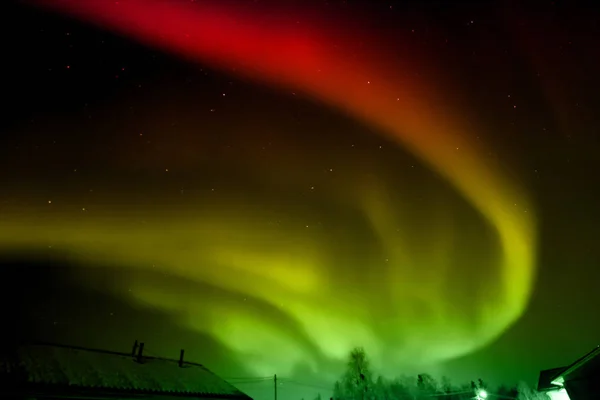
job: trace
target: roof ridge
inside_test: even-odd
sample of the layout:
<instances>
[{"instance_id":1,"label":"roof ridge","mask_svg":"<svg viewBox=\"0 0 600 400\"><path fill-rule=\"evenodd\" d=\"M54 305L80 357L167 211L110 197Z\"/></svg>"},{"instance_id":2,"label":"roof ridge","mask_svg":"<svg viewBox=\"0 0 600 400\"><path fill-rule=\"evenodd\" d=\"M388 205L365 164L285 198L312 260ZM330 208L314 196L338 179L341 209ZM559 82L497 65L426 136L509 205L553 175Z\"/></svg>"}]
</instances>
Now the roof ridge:
<instances>
[{"instance_id":1,"label":"roof ridge","mask_svg":"<svg viewBox=\"0 0 600 400\"><path fill-rule=\"evenodd\" d=\"M551 383L553 383L560 378L570 374L578 369L588 361L600 354L600 345L597 345L590 351L569 365L562 368L564 369L551 378Z\"/></svg>"},{"instance_id":2,"label":"roof ridge","mask_svg":"<svg viewBox=\"0 0 600 400\"><path fill-rule=\"evenodd\" d=\"M50 342L37 341L35 342L25 343L18 346L18 347L29 346L40 346L55 347L76 350L115 355L130 357L135 357L137 356L130 353L120 352L112 350L100 349L74 345L70 345ZM154 359L158 360L171 361L179 363L179 359L157 356L147 355L143 355L143 359ZM208 371L215 375L215 374L202 364L196 362L184 360L181 362L184 364L196 366L203 368Z\"/></svg>"},{"instance_id":3,"label":"roof ridge","mask_svg":"<svg viewBox=\"0 0 600 400\"><path fill-rule=\"evenodd\" d=\"M580 367L586 362L590 360L599 354L600 354L600 345L597 345L596 347L574 362L568 366L565 370L561 375L566 375L574 371Z\"/></svg>"}]
</instances>

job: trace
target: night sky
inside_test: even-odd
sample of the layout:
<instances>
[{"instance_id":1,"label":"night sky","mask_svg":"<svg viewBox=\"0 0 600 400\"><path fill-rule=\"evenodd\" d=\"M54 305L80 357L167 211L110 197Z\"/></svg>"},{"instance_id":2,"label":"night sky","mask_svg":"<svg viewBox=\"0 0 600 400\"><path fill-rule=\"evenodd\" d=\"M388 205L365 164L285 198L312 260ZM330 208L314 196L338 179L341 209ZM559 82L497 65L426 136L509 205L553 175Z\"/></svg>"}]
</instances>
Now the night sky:
<instances>
[{"instance_id":1,"label":"night sky","mask_svg":"<svg viewBox=\"0 0 600 400\"><path fill-rule=\"evenodd\" d=\"M44 0L27 2L2 1L2 117L0 121L0 257L4 316L15 335L129 352L134 340L144 341L150 354L177 357L181 347L188 357L227 377L282 376L281 396L301 399L330 386L342 371L345 357L354 346L364 346L377 373L389 376L422 372L449 376L458 383L479 378L495 384L534 383L539 370L567 364L600 343L598 312L600 181L599 18L596 9L554 1L529 9L512 2L304 1L231 0L107 1ZM273 383L265 380L238 385L259 400L270 398Z\"/></svg>"}]
</instances>

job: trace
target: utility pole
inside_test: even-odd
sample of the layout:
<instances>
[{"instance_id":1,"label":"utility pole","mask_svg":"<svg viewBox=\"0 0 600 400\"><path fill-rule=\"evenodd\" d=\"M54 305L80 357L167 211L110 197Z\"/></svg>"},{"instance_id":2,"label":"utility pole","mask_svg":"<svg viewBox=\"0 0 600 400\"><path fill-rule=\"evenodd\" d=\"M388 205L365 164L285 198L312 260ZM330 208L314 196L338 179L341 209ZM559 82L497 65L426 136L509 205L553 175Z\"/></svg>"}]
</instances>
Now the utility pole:
<instances>
[{"instance_id":1,"label":"utility pole","mask_svg":"<svg viewBox=\"0 0 600 400\"><path fill-rule=\"evenodd\" d=\"M277 376L275 373L274 378L274 400L277 400Z\"/></svg>"}]
</instances>

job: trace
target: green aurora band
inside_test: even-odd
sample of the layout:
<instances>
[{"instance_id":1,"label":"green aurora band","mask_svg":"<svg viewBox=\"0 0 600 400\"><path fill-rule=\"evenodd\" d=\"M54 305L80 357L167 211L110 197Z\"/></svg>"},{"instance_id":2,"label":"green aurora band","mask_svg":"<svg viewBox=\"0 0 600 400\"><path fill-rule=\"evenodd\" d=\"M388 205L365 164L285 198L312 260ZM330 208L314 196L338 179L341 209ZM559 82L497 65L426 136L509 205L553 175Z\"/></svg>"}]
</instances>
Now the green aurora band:
<instances>
[{"instance_id":1,"label":"green aurora band","mask_svg":"<svg viewBox=\"0 0 600 400\"><path fill-rule=\"evenodd\" d=\"M349 151L344 155L325 155L345 175L332 182L328 174L314 175L309 152L290 140L288 152L266 159L250 155L219 161L198 148L196 157L175 156L160 160L147 160L148 169L167 164L172 172L228 164L239 175L263 188L261 195L241 186L220 190L172 208L175 200L155 194L154 200L116 200L116 192L97 196L84 219L63 211L81 204L75 196L54 197L51 204L42 200L17 212L6 206L0 239L5 248L25 247L65 249L78 264L90 266L120 265L125 276L111 286L118 296L172 313L183 326L213 335L239 353L258 374L287 373L298 363L307 363L318 371L324 359L343 359L352 346L364 346L379 368L430 365L464 355L490 343L519 318L527 305L535 274L535 217L524 190L484 156L485 152L472 129L455 115L470 115L443 102L444 92L415 77L410 69L402 71L383 61L383 52L375 50L361 63L339 51L327 31L302 32L289 28L255 23L260 17L247 12L238 14L228 6L204 5L194 8L174 2L123 2L118 12L106 2L89 2L72 9L69 0L45 4L174 54L223 69L242 64L247 66L240 75L283 89L303 92L319 102L349 113L397 145L396 153L406 148L434 172L424 174L419 195L409 194L415 189L382 160L364 160ZM143 271L159 271L219 290L198 292L143 277ZM305 204L293 197L294 192L317 188ZM95 275L84 267L77 278L93 286ZM261 137L251 126L235 137L243 142L247 136ZM179 145L182 153L198 144L195 138ZM111 164L132 155L124 148ZM99 186L111 187L109 175ZM162 24L153 22L159 14Z\"/></svg>"}]
</instances>

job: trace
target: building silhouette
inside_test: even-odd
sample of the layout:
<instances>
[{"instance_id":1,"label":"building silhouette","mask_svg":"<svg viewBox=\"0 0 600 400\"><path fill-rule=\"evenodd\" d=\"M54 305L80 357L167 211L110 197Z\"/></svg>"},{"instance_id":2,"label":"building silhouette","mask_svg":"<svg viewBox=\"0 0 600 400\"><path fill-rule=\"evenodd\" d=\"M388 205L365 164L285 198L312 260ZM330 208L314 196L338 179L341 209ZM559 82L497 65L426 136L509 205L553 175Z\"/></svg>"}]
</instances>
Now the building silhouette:
<instances>
[{"instance_id":1,"label":"building silhouette","mask_svg":"<svg viewBox=\"0 0 600 400\"><path fill-rule=\"evenodd\" d=\"M541 371L538 383L538 391L546 393L553 400L595 400L600 399L600 356L600 346L598 346L588 353L568 366L550 369Z\"/></svg>"}]
</instances>

